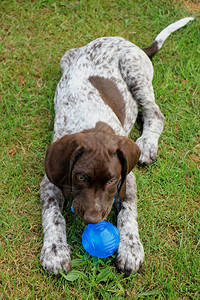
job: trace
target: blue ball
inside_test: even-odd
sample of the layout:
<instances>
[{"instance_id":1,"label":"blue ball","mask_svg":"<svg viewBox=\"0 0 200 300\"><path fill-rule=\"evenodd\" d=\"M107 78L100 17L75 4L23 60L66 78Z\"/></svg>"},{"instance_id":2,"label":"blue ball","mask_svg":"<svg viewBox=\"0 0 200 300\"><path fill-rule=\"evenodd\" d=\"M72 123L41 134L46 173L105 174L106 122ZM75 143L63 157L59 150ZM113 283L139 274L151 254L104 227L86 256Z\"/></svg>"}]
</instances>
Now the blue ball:
<instances>
[{"instance_id":1,"label":"blue ball","mask_svg":"<svg viewBox=\"0 0 200 300\"><path fill-rule=\"evenodd\" d=\"M72 213L76 213L75 212L73 208L73 205L71 205L71 209Z\"/></svg>"},{"instance_id":2,"label":"blue ball","mask_svg":"<svg viewBox=\"0 0 200 300\"><path fill-rule=\"evenodd\" d=\"M100 258L105 258L111 256L115 251L118 247L120 240L120 234L118 229L114 225L109 222L103 221L100 222L96 224L89 224L85 229L82 235L82 243L84 248L90 255L99 257Z\"/></svg>"}]
</instances>

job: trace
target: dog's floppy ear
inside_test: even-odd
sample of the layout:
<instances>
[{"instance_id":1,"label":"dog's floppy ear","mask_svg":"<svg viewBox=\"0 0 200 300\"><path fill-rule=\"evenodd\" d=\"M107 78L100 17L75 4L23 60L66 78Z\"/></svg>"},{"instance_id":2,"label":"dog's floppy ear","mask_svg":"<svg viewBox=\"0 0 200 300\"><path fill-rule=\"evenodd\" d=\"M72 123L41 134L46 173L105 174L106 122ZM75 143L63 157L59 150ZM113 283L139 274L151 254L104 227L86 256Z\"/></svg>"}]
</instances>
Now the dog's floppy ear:
<instances>
[{"instance_id":1,"label":"dog's floppy ear","mask_svg":"<svg viewBox=\"0 0 200 300\"><path fill-rule=\"evenodd\" d=\"M119 193L119 196L122 200L125 196L126 190L126 177L131 171L137 163L139 159L141 152L139 148L136 143L135 143L130 139L126 137L119 137L118 145L117 154L122 166L122 178L121 185Z\"/></svg>"},{"instance_id":2,"label":"dog's floppy ear","mask_svg":"<svg viewBox=\"0 0 200 300\"><path fill-rule=\"evenodd\" d=\"M67 191L67 190L71 189L71 171L75 162L78 158L84 151L83 147L81 145L81 133L77 134L72 134L66 135L53 143L50 146L47 150L45 161L45 171L48 178L51 182L63 190Z\"/></svg>"}]
</instances>

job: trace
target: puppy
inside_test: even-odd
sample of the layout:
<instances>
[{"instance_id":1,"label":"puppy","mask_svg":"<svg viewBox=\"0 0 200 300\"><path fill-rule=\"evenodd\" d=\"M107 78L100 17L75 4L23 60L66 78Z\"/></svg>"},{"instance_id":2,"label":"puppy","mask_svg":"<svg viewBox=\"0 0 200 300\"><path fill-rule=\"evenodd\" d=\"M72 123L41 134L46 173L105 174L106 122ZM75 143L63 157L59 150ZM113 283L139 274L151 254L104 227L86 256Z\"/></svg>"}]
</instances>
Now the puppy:
<instances>
[{"instance_id":1,"label":"puppy","mask_svg":"<svg viewBox=\"0 0 200 300\"><path fill-rule=\"evenodd\" d=\"M65 220L62 215L63 206L69 195L73 195L73 208L85 223L97 223L107 218L111 210L114 197L118 208L117 224L120 234L120 242L116 262L117 268L129 276L133 271L137 271L144 260L144 250L139 237L137 217L137 194L136 181L132 171L137 162L148 164L157 158L158 140L163 128L164 117L159 108L156 104L152 85L153 69L150 58L160 49L164 41L171 33L194 19L192 18L184 18L170 25L159 34L151 46L142 50L130 42L120 37L104 37L96 40L83 47L67 51L61 59L61 65L62 77L57 87L54 100L55 110L54 139L46 154L45 167L46 174L41 184L42 219L44 231L44 242L40 259L42 266L50 272L58 274L60 268L67 272L71 269L70 247L67 243ZM128 136L137 117L139 105L141 108L144 122L142 136L134 143Z\"/></svg>"}]
</instances>

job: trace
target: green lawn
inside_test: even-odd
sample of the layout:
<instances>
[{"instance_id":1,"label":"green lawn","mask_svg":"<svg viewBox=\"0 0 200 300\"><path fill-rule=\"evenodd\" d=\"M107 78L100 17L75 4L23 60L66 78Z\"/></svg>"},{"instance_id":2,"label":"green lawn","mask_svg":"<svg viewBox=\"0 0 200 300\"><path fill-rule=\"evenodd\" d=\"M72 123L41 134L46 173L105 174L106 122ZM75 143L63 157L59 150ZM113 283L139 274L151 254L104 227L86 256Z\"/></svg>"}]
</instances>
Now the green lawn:
<instances>
[{"instance_id":1,"label":"green lawn","mask_svg":"<svg viewBox=\"0 0 200 300\"><path fill-rule=\"evenodd\" d=\"M138 190L138 206L140 234L145 250L145 262L138 273L134 273L130 278L126 278L115 269L115 256L105 259L96 259L84 253L81 243L81 235L84 229L84 225L77 216L71 214L69 206L67 210L68 241L73 247L73 269L66 277L63 273L58 276L50 275L40 267L39 260L43 236L41 222L41 209L39 195L39 185L44 173L44 162L45 152L52 139L54 113L53 108L53 100L55 89L61 75L59 65L60 59L66 50L83 45L100 36L121 36L142 47L149 45L160 31L169 24L183 17L195 15L197 19L200 8L198 0L183 1L163 0L115 0L72 0L68 1L60 0L1 0L0 5L0 58L1 62L0 155L1 192L0 203L0 278L0 299L199 299L200 295L199 200L199 131L199 115L200 57L198 21L190 22L187 26L172 34L165 43L162 49L153 60L155 71L154 86L157 102L166 117L164 131L160 139L159 156L156 162L148 167L136 167L134 171L137 178ZM135 140L139 135L140 127L136 124L131 136ZM114 211L109 218L115 223Z\"/></svg>"}]
</instances>

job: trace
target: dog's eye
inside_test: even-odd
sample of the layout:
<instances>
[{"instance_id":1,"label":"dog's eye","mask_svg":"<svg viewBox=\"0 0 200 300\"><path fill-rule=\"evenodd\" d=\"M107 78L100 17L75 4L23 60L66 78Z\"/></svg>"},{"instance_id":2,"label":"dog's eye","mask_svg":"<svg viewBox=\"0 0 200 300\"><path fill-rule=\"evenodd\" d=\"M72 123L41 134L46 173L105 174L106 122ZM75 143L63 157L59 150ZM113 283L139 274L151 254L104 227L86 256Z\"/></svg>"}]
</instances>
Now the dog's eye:
<instances>
[{"instance_id":1,"label":"dog's eye","mask_svg":"<svg viewBox=\"0 0 200 300\"><path fill-rule=\"evenodd\" d=\"M117 180L117 178L111 178L108 182L107 180L107 184L110 185L116 182Z\"/></svg>"},{"instance_id":2,"label":"dog's eye","mask_svg":"<svg viewBox=\"0 0 200 300\"><path fill-rule=\"evenodd\" d=\"M88 180L86 176L82 174L79 174L75 177L77 177L78 181L82 182L86 182Z\"/></svg>"}]
</instances>

